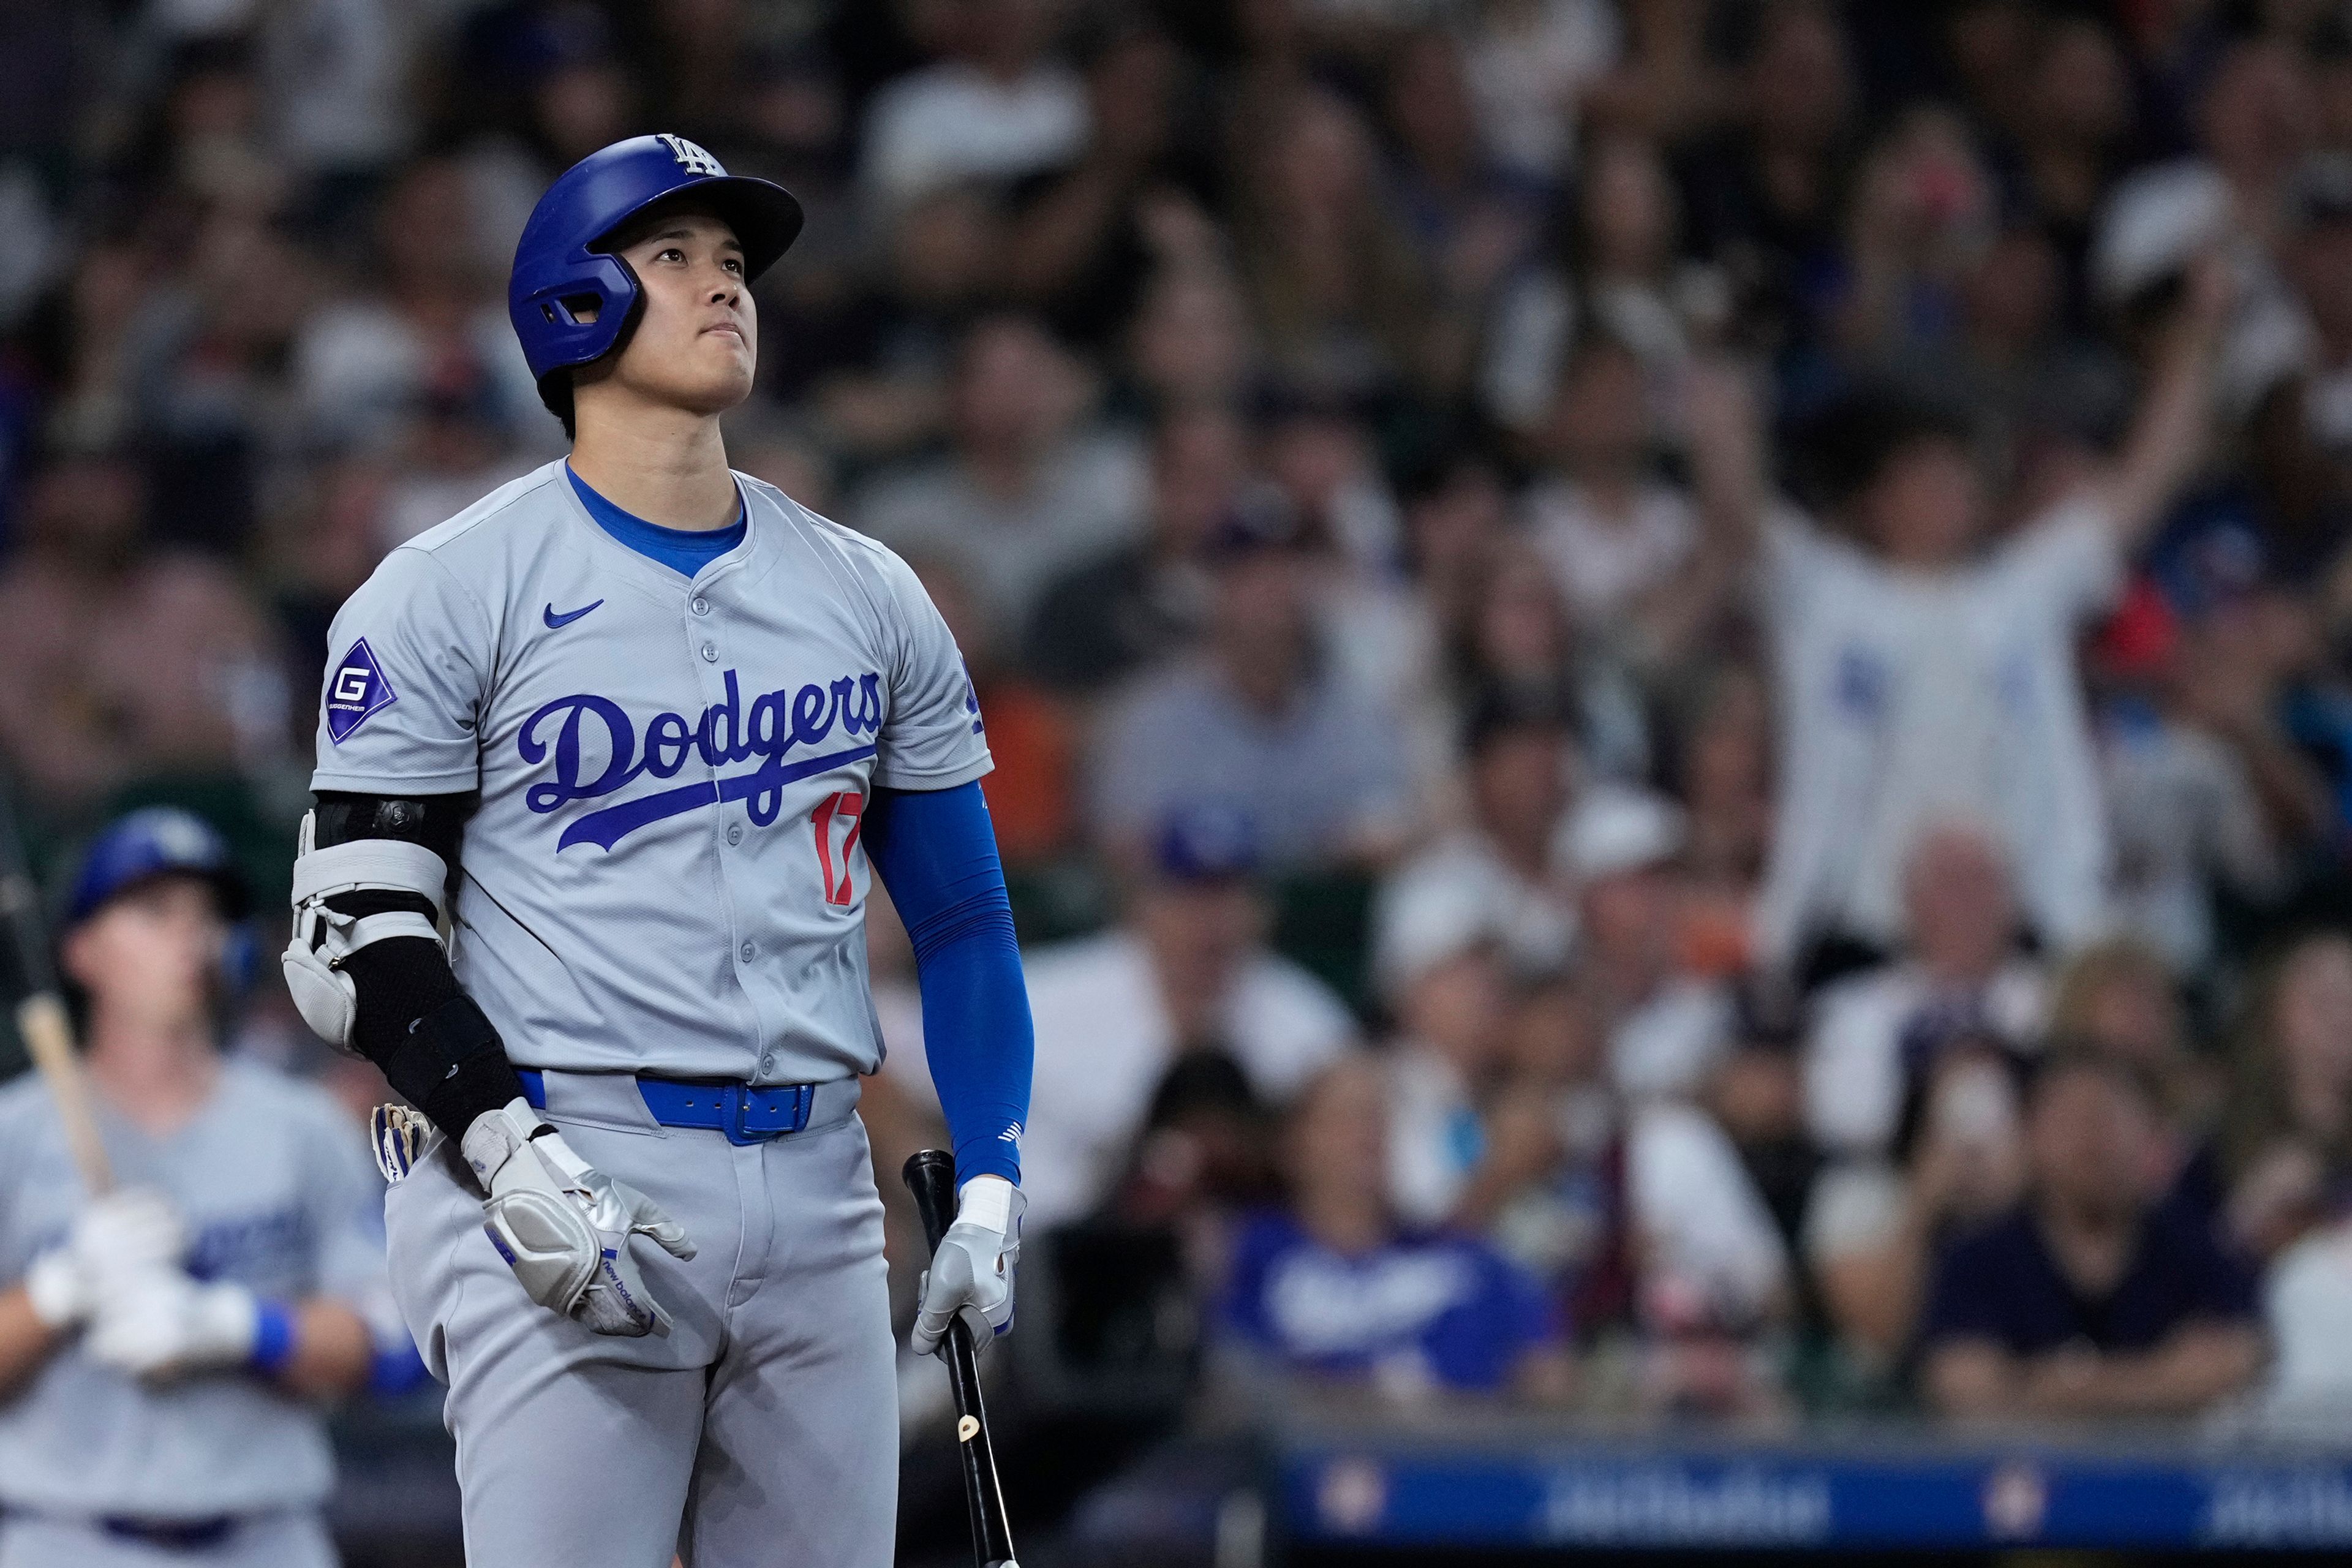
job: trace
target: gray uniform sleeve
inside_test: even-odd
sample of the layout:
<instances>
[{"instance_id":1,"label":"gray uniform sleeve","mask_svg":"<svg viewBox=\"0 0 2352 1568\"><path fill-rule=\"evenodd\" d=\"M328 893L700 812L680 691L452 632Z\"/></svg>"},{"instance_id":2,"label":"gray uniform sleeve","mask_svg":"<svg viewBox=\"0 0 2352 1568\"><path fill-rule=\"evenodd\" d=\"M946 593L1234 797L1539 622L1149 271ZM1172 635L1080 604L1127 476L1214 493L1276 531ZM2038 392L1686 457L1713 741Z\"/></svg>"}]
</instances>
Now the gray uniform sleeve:
<instances>
[{"instance_id":1,"label":"gray uniform sleeve","mask_svg":"<svg viewBox=\"0 0 2352 1568\"><path fill-rule=\"evenodd\" d=\"M478 721L494 653L489 614L433 553L404 547L392 552L338 614L329 637L330 665L322 689L312 789L414 795L460 793L478 788Z\"/></svg>"},{"instance_id":2,"label":"gray uniform sleeve","mask_svg":"<svg viewBox=\"0 0 2352 1568\"><path fill-rule=\"evenodd\" d=\"M977 779L993 768L980 708L962 658L946 624L911 569L894 553L881 552L882 610L894 624L885 627L885 647L895 648L887 679L889 687L884 726L878 740L873 783L879 787L919 791L945 790Z\"/></svg>"}]
</instances>

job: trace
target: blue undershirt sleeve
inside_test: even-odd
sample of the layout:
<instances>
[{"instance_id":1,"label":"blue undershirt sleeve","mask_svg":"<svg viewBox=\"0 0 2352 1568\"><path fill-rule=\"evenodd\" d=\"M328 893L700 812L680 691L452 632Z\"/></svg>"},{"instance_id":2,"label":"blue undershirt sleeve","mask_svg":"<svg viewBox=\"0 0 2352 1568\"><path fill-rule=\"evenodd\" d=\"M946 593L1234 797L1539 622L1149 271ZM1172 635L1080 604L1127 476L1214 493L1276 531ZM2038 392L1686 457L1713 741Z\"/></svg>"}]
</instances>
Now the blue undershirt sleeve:
<instances>
[{"instance_id":1,"label":"blue undershirt sleeve","mask_svg":"<svg viewBox=\"0 0 2352 1568\"><path fill-rule=\"evenodd\" d=\"M1034 1055L1033 1026L1001 861L981 786L976 781L938 791L876 790L866 810L861 829L867 854L909 933L917 963L929 1068L950 1128L959 1184L985 1173L1019 1181L1019 1142L1027 1114Z\"/></svg>"}]
</instances>

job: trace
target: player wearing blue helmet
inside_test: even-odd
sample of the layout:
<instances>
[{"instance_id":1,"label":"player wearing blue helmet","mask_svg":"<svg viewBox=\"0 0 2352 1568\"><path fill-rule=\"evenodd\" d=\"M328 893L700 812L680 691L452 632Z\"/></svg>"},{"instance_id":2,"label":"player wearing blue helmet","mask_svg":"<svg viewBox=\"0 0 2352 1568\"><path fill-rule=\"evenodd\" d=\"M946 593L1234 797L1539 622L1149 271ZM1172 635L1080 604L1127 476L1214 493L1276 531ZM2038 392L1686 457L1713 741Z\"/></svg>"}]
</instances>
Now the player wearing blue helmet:
<instances>
[{"instance_id":1,"label":"player wearing blue helmet","mask_svg":"<svg viewBox=\"0 0 2352 1568\"><path fill-rule=\"evenodd\" d=\"M160 1562L301 1568L334 1561L319 1510L331 1482L330 1450L316 1398L423 1376L385 1291L377 1180L347 1119L323 1092L217 1050L215 1006L245 888L217 832L187 812L152 807L115 823L87 850L64 910L59 965L86 1003L87 1066L106 1152L121 1185L96 1198L83 1192L46 1085L29 1075L0 1090L0 1566L121 1568Z\"/></svg>"},{"instance_id":2,"label":"player wearing blue helmet","mask_svg":"<svg viewBox=\"0 0 2352 1568\"><path fill-rule=\"evenodd\" d=\"M897 1460L896 1388L878 1200L856 1100L881 1052L865 969L863 900L879 875L916 939L932 1071L958 1146L960 1211L928 1279L914 1342L930 1351L960 1314L983 1342L1010 1324L1020 1222L1019 1142L1029 1092L1030 1022L995 845L977 782L991 765L978 705L946 625L900 560L728 465L718 420L752 390L759 322L749 287L798 233L799 205L778 185L731 176L692 142L660 134L608 146L561 176L525 226L509 289L510 319L572 451L393 552L335 621L285 966L298 1005L322 1036L375 1060L416 1111L380 1115L394 1291L449 1400L470 1561L504 1563L885 1564L892 1560Z\"/></svg>"}]
</instances>

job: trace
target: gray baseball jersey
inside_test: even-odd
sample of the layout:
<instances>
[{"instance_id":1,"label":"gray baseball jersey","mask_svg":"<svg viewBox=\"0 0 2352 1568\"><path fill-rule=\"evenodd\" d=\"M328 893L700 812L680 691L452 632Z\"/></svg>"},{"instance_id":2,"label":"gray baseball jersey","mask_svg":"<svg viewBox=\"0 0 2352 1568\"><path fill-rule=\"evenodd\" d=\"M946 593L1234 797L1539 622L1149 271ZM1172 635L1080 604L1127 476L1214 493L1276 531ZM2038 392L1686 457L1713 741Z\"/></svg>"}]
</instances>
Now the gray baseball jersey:
<instances>
[{"instance_id":1,"label":"gray baseball jersey","mask_svg":"<svg viewBox=\"0 0 2352 1568\"><path fill-rule=\"evenodd\" d=\"M189 1124L156 1139L100 1104L100 1129L119 1182L164 1191L185 1216L192 1243L187 1267L199 1277L236 1280L264 1296L290 1300L323 1293L350 1302L386 1334L394 1334L383 1254L382 1182L367 1156L364 1138L323 1090L234 1057L225 1064L215 1093ZM110 1514L180 1518L313 1509L332 1484L331 1455L319 1408L247 1373L216 1373L154 1391L67 1346L0 1405L0 1506L68 1520ZM85 1196L46 1084L29 1073L0 1089L0 1288L20 1281L37 1255L63 1242Z\"/></svg>"},{"instance_id":2,"label":"gray baseball jersey","mask_svg":"<svg viewBox=\"0 0 2352 1568\"><path fill-rule=\"evenodd\" d=\"M390 796L480 791L463 844L451 956L458 979L497 1026L518 1065L577 1071L635 1070L764 1083L823 1081L873 1070L881 1052L867 987L862 904L871 879L857 832L871 788L947 789L991 768L976 700L950 633L908 567L885 548L813 514L766 483L739 474L748 524L743 542L687 579L611 538L583 510L559 460L509 484L392 553L339 614L331 633L313 788Z\"/></svg>"}]
</instances>

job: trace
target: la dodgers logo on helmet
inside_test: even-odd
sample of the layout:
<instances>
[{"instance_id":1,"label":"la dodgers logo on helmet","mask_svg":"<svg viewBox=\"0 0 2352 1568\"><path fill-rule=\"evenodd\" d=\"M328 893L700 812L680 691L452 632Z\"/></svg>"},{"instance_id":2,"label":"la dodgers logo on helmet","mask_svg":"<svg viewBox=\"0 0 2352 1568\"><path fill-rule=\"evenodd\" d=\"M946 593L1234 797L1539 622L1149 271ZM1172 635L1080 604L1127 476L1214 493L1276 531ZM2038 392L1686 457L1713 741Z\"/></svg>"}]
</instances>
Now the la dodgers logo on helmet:
<instances>
[{"instance_id":1,"label":"la dodgers logo on helmet","mask_svg":"<svg viewBox=\"0 0 2352 1568\"><path fill-rule=\"evenodd\" d=\"M712 177L724 177L727 172L717 159L706 150L693 142L671 133L657 133L657 139L667 146L680 165L690 174Z\"/></svg>"}]
</instances>

